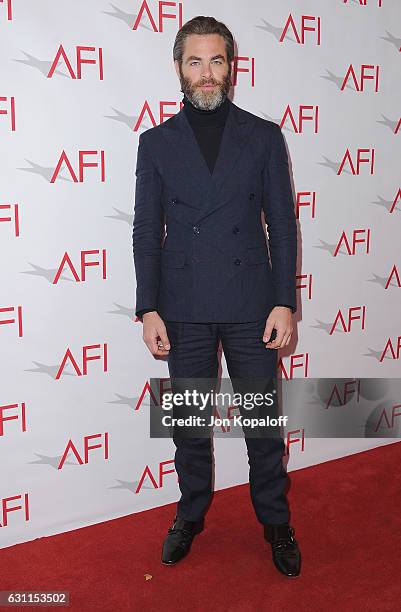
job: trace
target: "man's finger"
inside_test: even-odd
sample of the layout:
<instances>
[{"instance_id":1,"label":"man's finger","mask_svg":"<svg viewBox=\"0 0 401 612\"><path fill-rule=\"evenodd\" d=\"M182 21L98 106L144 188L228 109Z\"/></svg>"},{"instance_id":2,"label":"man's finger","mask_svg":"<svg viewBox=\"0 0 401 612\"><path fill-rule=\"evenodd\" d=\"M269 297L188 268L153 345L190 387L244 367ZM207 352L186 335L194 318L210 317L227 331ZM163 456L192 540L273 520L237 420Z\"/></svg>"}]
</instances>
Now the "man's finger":
<instances>
[{"instance_id":1,"label":"man's finger","mask_svg":"<svg viewBox=\"0 0 401 612\"><path fill-rule=\"evenodd\" d=\"M161 342L159 346L159 344L160 340L155 339L147 343L147 345L151 353L155 356L163 356L168 354L169 350L166 349L161 346Z\"/></svg>"},{"instance_id":2,"label":"man's finger","mask_svg":"<svg viewBox=\"0 0 401 612\"><path fill-rule=\"evenodd\" d=\"M266 324L263 336L263 342L268 342L269 339L271 335L274 325L273 321L269 322L266 322Z\"/></svg>"},{"instance_id":3,"label":"man's finger","mask_svg":"<svg viewBox=\"0 0 401 612\"><path fill-rule=\"evenodd\" d=\"M153 355L158 356L166 355L169 351L163 345L156 328L155 327L152 331L151 335L144 336L145 343L150 351Z\"/></svg>"},{"instance_id":4,"label":"man's finger","mask_svg":"<svg viewBox=\"0 0 401 612\"><path fill-rule=\"evenodd\" d=\"M292 334L292 332L286 333L285 331L283 337L283 338L279 346L275 347L278 348L282 348L288 345Z\"/></svg>"},{"instance_id":5,"label":"man's finger","mask_svg":"<svg viewBox=\"0 0 401 612\"><path fill-rule=\"evenodd\" d=\"M165 327L162 327L164 328L158 330L159 338L160 336L159 344L159 346L161 342L162 347L167 350L171 349L170 348L170 345L169 340Z\"/></svg>"},{"instance_id":6,"label":"man's finger","mask_svg":"<svg viewBox=\"0 0 401 612\"><path fill-rule=\"evenodd\" d=\"M276 338L272 341L267 343L267 347L274 348L280 348L281 343L283 339L285 331L277 329L277 334Z\"/></svg>"},{"instance_id":7,"label":"man's finger","mask_svg":"<svg viewBox=\"0 0 401 612\"><path fill-rule=\"evenodd\" d=\"M292 334L292 332L289 333L285 336L283 346L287 346L290 342Z\"/></svg>"}]
</instances>

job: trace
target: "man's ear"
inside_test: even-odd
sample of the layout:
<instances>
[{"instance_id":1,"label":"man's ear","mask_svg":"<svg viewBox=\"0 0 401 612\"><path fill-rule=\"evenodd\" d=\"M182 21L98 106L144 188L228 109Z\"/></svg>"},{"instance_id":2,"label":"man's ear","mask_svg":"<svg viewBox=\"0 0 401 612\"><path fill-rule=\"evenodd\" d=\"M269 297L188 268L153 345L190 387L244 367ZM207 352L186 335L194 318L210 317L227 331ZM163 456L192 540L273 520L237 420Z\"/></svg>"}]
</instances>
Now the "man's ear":
<instances>
[{"instance_id":1,"label":"man's ear","mask_svg":"<svg viewBox=\"0 0 401 612\"><path fill-rule=\"evenodd\" d=\"M232 81L234 73L234 62L235 64L234 60L231 60L231 81Z\"/></svg>"}]
</instances>

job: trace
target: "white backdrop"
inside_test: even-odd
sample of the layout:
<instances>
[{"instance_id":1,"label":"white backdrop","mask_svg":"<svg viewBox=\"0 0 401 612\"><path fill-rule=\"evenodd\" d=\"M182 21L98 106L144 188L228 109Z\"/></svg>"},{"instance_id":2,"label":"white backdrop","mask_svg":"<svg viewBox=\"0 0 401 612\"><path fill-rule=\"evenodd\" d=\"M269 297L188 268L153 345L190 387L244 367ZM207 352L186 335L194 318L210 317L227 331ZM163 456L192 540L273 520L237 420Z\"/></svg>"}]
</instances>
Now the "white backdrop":
<instances>
[{"instance_id":1,"label":"white backdrop","mask_svg":"<svg viewBox=\"0 0 401 612\"><path fill-rule=\"evenodd\" d=\"M52 0L1 0L0 5L0 131L1 152L0 215L0 338L1 354L0 419L0 548L176 501L179 493L173 464L174 446L171 440L148 440L148 382L151 377L168 377L167 362L154 360L142 342L142 324L134 318L135 281L132 252L132 227L138 135L179 110L182 97L172 61L172 45L179 25L198 14L213 15L227 24L237 41L237 77L232 101L251 112L280 124L287 143L299 219L298 304L294 342L280 353L279 372L289 378L346 377L396 378L400 375L401 310L400 305L400 86L401 6L399 0L350 0L214 1ZM386 437L367 439L312 440L291 444L289 471L395 440L394 420L389 419ZM216 489L247 482L247 462L243 440L216 440ZM389 416L400 398L389 392L383 405ZM223 357L223 376L228 375Z\"/></svg>"}]
</instances>

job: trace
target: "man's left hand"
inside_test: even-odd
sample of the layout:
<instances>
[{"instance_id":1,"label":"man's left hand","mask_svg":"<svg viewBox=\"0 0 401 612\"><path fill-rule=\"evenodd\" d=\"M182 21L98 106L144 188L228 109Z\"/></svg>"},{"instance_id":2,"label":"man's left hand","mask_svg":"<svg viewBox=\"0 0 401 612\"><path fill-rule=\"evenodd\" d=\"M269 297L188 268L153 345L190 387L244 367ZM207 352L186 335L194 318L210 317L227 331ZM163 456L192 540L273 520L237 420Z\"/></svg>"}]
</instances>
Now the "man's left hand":
<instances>
[{"instance_id":1,"label":"man's left hand","mask_svg":"<svg viewBox=\"0 0 401 612\"><path fill-rule=\"evenodd\" d=\"M266 348L271 348L276 349L281 348L289 344L293 330L292 313L291 309L285 306L275 306L271 311L266 321L265 330L263 336L263 340L266 344ZM277 333L275 339L269 342L268 341L272 333L274 327Z\"/></svg>"}]
</instances>

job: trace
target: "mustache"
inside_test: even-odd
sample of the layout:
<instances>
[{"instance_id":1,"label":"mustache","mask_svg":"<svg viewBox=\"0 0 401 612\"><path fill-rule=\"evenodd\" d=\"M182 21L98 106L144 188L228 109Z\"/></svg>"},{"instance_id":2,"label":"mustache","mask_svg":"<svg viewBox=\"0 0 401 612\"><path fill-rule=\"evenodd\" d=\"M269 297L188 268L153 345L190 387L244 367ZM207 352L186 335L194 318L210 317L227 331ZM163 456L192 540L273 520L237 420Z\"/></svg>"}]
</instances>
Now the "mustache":
<instances>
[{"instance_id":1,"label":"mustache","mask_svg":"<svg viewBox=\"0 0 401 612\"><path fill-rule=\"evenodd\" d=\"M217 85L221 84L221 82L215 81L207 81L205 82L200 82L196 85L198 86L213 85Z\"/></svg>"}]
</instances>

